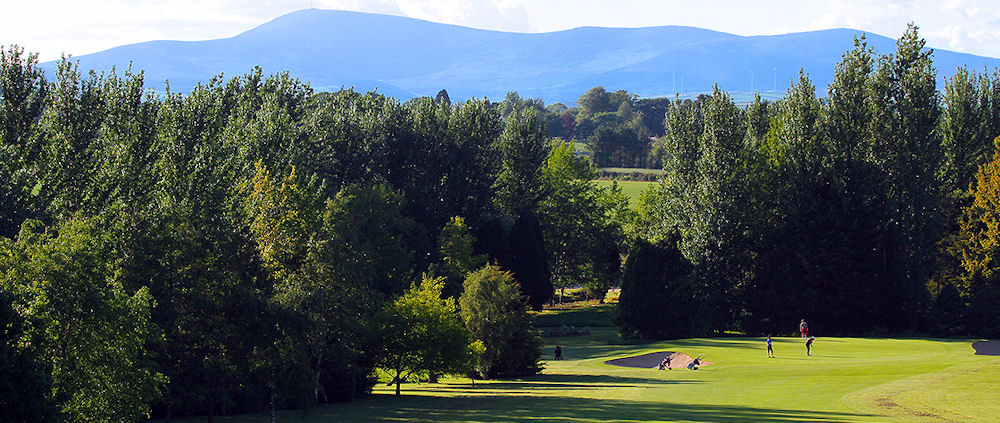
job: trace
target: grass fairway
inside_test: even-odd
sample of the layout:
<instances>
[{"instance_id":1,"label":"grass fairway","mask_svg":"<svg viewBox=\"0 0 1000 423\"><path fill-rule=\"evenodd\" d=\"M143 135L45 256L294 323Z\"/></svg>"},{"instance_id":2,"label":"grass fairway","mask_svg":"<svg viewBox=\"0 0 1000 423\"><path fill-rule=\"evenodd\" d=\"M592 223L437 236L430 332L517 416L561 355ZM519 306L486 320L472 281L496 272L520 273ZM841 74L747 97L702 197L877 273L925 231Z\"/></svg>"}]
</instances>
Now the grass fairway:
<instances>
[{"instance_id":1,"label":"grass fairway","mask_svg":"<svg viewBox=\"0 0 1000 423\"><path fill-rule=\"evenodd\" d=\"M810 358L799 338L775 338L775 359L767 359L761 338L722 338L677 340L638 345L619 345L613 327L596 327L589 336L546 339L546 358L557 343L563 348L564 360L547 362L544 373L527 379L477 382L473 388L468 379L446 379L438 384L405 384L402 397L394 397L391 388L379 385L372 396L354 402L317 407L304 415L300 412L282 412L278 421L330 422L381 421L454 421L495 422L518 421L625 422L669 421L688 422L753 422L994 421L1000 413L996 393L1000 387L1000 357L974 356L969 340L817 338ZM697 371L641 369L609 366L602 361L663 350L700 354L715 364ZM268 422L267 414L217 418L221 422ZM588 312L580 315L592 319L596 314Z\"/></svg>"},{"instance_id":2,"label":"grass fairway","mask_svg":"<svg viewBox=\"0 0 1000 423\"><path fill-rule=\"evenodd\" d=\"M651 184L655 184L657 182L631 181L620 181L598 180L594 180L601 187L607 187L612 185L615 181L622 189L623 194L629 198L629 203L631 208L635 208L638 200L639 194L647 189Z\"/></svg>"}]
</instances>

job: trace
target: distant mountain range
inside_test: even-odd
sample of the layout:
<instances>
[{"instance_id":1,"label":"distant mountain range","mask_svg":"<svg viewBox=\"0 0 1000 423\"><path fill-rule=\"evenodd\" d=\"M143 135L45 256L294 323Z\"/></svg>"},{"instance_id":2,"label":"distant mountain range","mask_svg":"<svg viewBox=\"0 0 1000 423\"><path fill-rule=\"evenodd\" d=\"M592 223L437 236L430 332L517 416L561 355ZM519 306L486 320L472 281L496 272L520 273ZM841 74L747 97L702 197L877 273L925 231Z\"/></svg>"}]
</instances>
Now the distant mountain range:
<instances>
[{"instance_id":1,"label":"distant mountain range","mask_svg":"<svg viewBox=\"0 0 1000 423\"><path fill-rule=\"evenodd\" d=\"M123 46L79 57L81 69L109 70L112 66L145 70L147 86L161 92L167 79L172 90L184 92L220 73L234 77L260 65L267 74L286 70L320 90L331 91L346 87L361 91L377 91L403 100L419 96L431 96L446 88L454 101L481 96L500 101L508 91L516 91L523 97L572 104L587 90L600 84L609 90L624 89L643 97L667 96L679 91L684 97L710 91L715 82L738 98L756 90L774 97L781 96L801 68L808 73L822 96L843 53L853 47L853 37L863 32L851 29L836 29L771 36L742 36L685 26L622 28L585 27L550 33L516 33L481 30L402 17L343 11L308 9L287 14L231 38L201 41L153 41ZM1000 59L935 49L934 58L940 77L950 77L962 64L978 71L1000 67ZM895 39L868 33L868 44L880 53L894 51ZM53 61L42 65L51 71L56 66Z\"/></svg>"}]
</instances>

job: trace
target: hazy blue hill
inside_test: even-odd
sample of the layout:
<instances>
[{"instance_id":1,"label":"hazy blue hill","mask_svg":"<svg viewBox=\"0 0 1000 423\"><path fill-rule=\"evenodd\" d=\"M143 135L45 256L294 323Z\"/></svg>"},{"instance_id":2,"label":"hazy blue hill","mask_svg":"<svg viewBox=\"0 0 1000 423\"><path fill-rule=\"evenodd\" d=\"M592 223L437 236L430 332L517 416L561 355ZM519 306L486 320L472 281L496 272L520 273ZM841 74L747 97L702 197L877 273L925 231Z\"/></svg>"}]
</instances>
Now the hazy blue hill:
<instances>
[{"instance_id":1,"label":"hazy blue hill","mask_svg":"<svg viewBox=\"0 0 1000 423\"><path fill-rule=\"evenodd\" d=\"M290 13L231 38L193 42L155 41L123 46L76 58L84 69L124 68L132 61L134 69L145 69L147 85L162 92L164 80L169 80L172 91L183 91L220 73L231 76L245 73L257 64L267 73L287 70L322 91L350 87L360 91L374 90L402 99L434 95L444 87L455 100L477 97L502 98L507 91L516 90L523 96L570 103L589 88L600 84L611 90L625 89L643 96L669 95L681 90L688 95L709 91L714 83L737 95L754 91L782 93L803 68L822 93L844 51L851 49L857 30L839 29L771 36L741 36L691 27L608 28L586 27L550 33L528 34L481 30L392 16L352 12L309 9ZM959 65L978 70L1000 66L999 59L935 50L935 63L942 77L950 76ZM869 33L868 42L879 52L892 52L895 40Z\"/></svg>"}]
</instances>

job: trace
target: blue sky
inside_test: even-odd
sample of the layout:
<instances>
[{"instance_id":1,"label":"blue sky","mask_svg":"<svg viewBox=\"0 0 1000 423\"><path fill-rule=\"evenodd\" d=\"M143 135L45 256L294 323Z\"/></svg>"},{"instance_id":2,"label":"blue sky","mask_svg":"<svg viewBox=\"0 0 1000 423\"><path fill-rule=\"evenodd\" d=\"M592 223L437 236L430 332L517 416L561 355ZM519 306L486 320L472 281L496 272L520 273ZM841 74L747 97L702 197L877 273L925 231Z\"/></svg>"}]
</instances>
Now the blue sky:
<instances>
[{"instance_id":1,"label":"blue sky","mask_svg":"<svg viewBox=\"0 0 1000 423\"><path fill-rule=\"evenodd\" d=\"M665 25L688 25L743 35L765 35L843 27L853 28L897 38L910 20L916 23L930 46L992 57L1000 57L1000 8L997 0L696 0L315 0L8 0L0 13L0 45L17 44L40 54L42 61L56 59L63 53L82 55L121 45L152 40L199 40L230 37L286 13L309 7L383 13L486 29L523 32L549 32L583 26L634 27Z\"/></svg>"}]
</instances>

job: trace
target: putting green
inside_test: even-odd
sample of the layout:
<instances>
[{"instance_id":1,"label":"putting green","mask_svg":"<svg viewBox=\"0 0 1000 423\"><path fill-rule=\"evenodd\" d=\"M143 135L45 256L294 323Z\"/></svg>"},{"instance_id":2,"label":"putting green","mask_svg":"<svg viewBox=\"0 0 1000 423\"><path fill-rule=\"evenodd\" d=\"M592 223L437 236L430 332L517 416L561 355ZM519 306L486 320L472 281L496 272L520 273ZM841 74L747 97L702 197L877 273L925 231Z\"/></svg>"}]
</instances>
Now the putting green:
<instances>
[{"instance_id":1,"label":"putting green","mask_svg":"<svg viewBox=\"0 0 1000 423\"><path fill-rule=\"evenodd\" d=\"M768 359L761 338L721 338L668 341L639 345L609 345L615 339L614 328L596 328L589 336L547 339L548 358L557 342L563 349L564 361L549 361L543 374L520 380L480 381L473 388L468 379L446 379L437 384L404 384L402 397L394 396L391 388L377 386L373 396L352 402L319 407L302 416L301 412L283 412L279 417L284 421L326 422L343 421L464 421L495 422L539 420L583 422L626 422L671 421L685 422L728 421L784 422L793 421L836 422L899 421L992 421L1000 412L1000 404L994 399L1000 384L1000 356L974 356L970 340L820 338L815 341L812 357L808 357L799 338L773 338L776 358ZM656 351L678 351L694 356L701 354L716 364L697 371L644 369L610 366L602 362ZM266 414L221 418L217 421L268 422Z\"/></svg>"}]
</instances>

